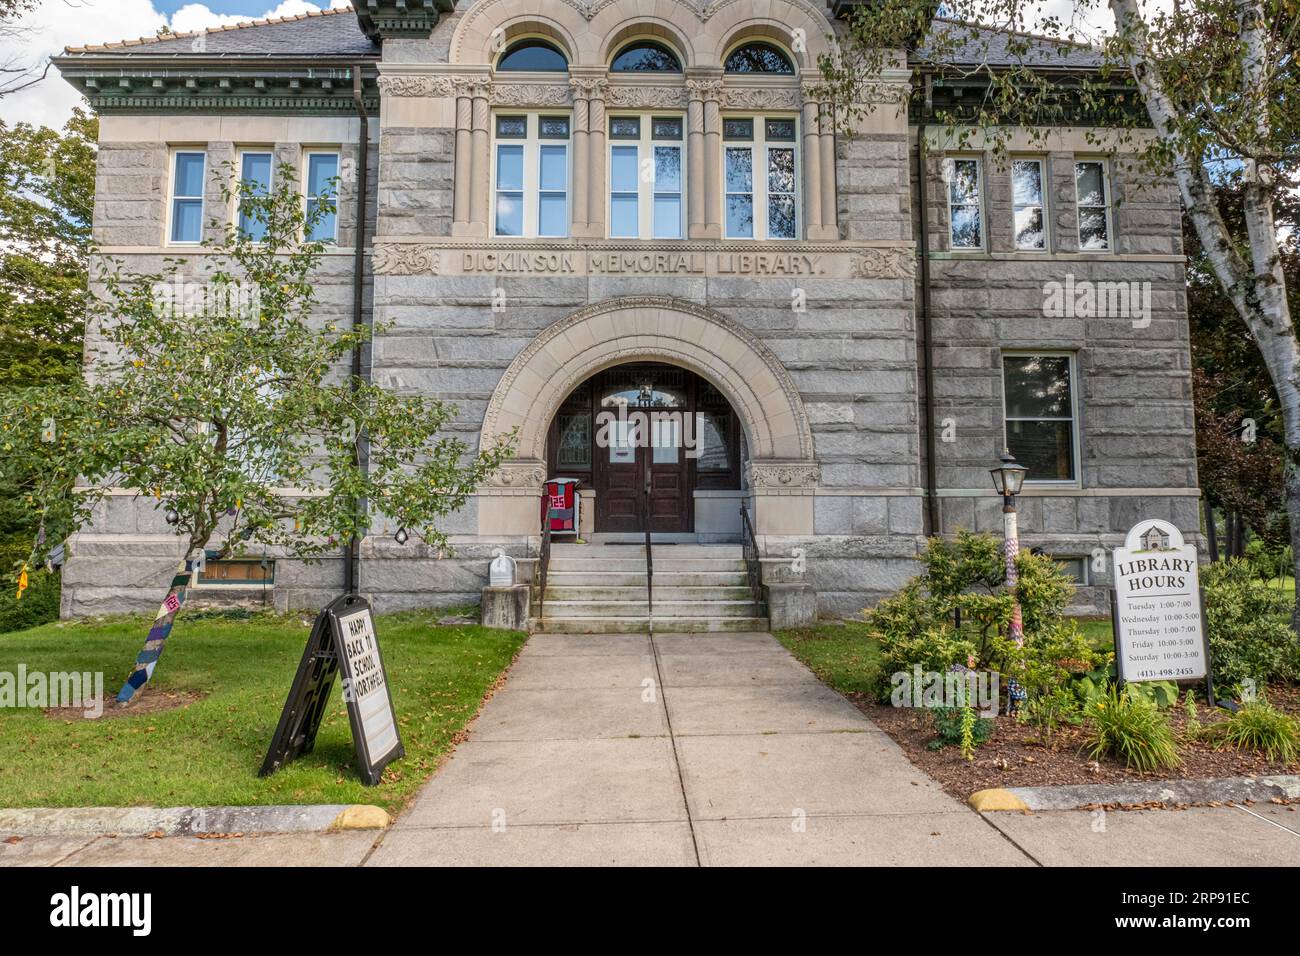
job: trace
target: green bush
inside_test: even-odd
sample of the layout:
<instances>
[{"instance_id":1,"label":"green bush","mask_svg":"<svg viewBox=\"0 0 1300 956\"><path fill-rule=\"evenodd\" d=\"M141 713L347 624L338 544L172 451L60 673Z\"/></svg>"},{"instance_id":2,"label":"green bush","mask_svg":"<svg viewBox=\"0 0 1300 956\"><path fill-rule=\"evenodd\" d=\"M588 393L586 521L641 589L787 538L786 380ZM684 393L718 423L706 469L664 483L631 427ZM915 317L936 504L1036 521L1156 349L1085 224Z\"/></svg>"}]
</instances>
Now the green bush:
<instances>
[{"instance_id":1,"label":"green bush","mask_svg":"<svg viewBox=\"0 0 1300 956\"><path fill-rule=\"evenodd\" d=\"M960 532L954 541L932 538L921 558L923 573L907 582L899 592L865 613L867 621L880 634L882 698L887 698L892 674L910 673L917 664L924 671L944 673L955 665L1000 673L1004 685L1011 678L1018 680L1032 697L1061 685L1073 675L1093 670L1107 661L1086 642L1075 623L1062 615L1074 592L1073 582L1050 557L1021 552L1017 561L1019 579L1015 596L1004 589L1005 572L1000 542L991 536ZM1020 602L1025 645L1018 647L1009 635L1016 596Z\"/></svg>"},{"instance_id":2,"label":"green bush","mask_svg":"<svg viewBox=\"0 0 1300 956\"><path fill-rule=\"evenodd\" d=\"M60 574L39 570L29 573L29 586L19 601L16 596L16 588L10 586L8 581L4 582L5 590L0 593L0 634L21 630L52 622L59 618L61 583Z\"/></svg>"},{"instance_id":3,"label":"green bush","mask_svg":"<svg viewBox=\"0 0 1300 956\"><path fill-rule=\"evenodd\" d=\"M1223 742L1238 749L1247 749L1264 753L1269 760L1291 763L1300 758L1300 723L1261 699L1246 704L1216 728Z\"/></svg>"},{"instance_id":4,"label":"green bush","mask_svg":"<svg viewBox=\"0 0 1300 956\"><path fill-rule=\"evenodd\" d=\"M1120 692L1113 685L1108 693L1088 706L1086 711L1091 731L1089 753L1095 760L1110 754L1123 761L1129 768L1144 772L1175 767L1180 763L1174 734L1169 720L1156 706L1147 700Z\"/></svg>"},{"instance_id":5,"label":"green bush","mask_svg":"<svg viewBox=\"0 0 1300 956\"><path fill-rule=\"evenodd\" d=\"M1254 575L1265 580L1272 580L1291 576L1294 570L1293 551L1291 545L1267 540L1261 537L1255 537L1246 545L1245 560L1250 566Z\"/></svg>"},{"instance_id":6,"label":"green bush","mask_svg":"<svg viewBox=\"0 0 1300 956\"><path fill-rule=\"evenodd\" d=\"M994 731L994 720L978 717L974 708L968 705L963 707L935 707L930 709L938 738L927 745L930 749L938 750L947 745L959 746L964 757L969 760L973 759L975 747L988 741Z\"/></svg>"},{"instance_id":7,"label":"green bush","mask_svg":"<svg viewBox=\"0 0 1300 956\"><path fill-rule=\"evenodd\" d=\"M1290 596L1259 580L1246 560L1233 559L1206 565L1200 570L1205 599L1205 620L1213 661L1213 674L1216 685L1225 689L1238 687L1247 679L1261 686L1276 681L1294 681L1300 678L1300 648L1288 623L1292 605Z\"/></svg>"}]
</instances>

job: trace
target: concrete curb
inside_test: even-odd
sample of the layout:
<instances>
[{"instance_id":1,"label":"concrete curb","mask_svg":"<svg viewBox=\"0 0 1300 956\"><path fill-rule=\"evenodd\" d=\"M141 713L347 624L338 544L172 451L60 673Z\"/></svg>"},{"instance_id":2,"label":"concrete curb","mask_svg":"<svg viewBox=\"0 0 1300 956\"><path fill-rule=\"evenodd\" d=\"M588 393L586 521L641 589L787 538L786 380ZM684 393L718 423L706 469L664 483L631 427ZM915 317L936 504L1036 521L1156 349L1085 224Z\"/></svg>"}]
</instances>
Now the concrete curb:
<instances>
[{"instance_id":1,"label":"concrete curb","mask_svg":"<svg viewBox=\"0 0 1300 956\"><path fill-rule=\"evenodd\" d=\"M176 836L209 834L317 832L359 829L384 829L392 820L382 808L366 805L275 805L263 806L175 807L169 808L138 807L40 808L0 809L0 833L24 836L92 835L114 834L121 836Z\"/></svg>"},{"instance_id":2,"label":"concrete curb","mask_svg":"<svg viewBox=\"0 0 1300 956\"><path fill-rule=\"evenodd\" d=\"M1052 787L991 789L976 792L968 798L969 806L980 812L1073 810L1082 808L1111 807L1189 806L1252 802L1261 803L1276 799L1289 801L1300 800L1300 775L1279 775L1251 778L1244 777L1201 780L1173 780L1147 783L1078 785Z\"/></svg>"}]
</instances>

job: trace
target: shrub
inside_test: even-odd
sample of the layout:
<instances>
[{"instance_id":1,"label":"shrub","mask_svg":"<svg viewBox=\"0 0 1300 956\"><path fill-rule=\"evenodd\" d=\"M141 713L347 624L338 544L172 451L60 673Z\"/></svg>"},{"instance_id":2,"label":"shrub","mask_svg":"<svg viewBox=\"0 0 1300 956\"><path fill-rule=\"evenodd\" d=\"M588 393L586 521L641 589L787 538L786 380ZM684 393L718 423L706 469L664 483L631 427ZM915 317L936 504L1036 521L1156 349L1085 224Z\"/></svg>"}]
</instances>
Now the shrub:
<instances>
[{"instance_id":1,"label":"shrub","mask_svg":"<svg viewBox=\"0 0 1300 956\"><path fill-rule=\"evenodd\" d=\"M1270 760L1289 764L1300 758L1300 723L1261 699L1246 703L1219 726L1223 742L1238 749L1247 749L1262 752Z\"/></svg>"},{"instance_id":2,"label":"shrub","mask_svg":"<svg viewBox=\"0 0 1300 956\"><path fill-rule=\"evenodd\" d=\"M1143 772L1175 767L1180 763L1175 739L1170 723L1155 705L1144 699L1120 692L1113 686L1108 693L1090 705L1087 710L1092 732L1089 753L1095 760L1110 754L1123 761L1127 767Z\"/></svg>"},{"instance_id":3,"label":"shrub","mask_svg":"<svg viewBox=\"0 0 1300 956\"><path fill-rule=\"evenodd\" d=\"M1256 578L1247 562L1237 559L1205 565L1200 573L1205 596L1205 620L1213 661L1213 674L1216 685L1226 688L1236 687L1252 679L1257 685L1300 679L1300 648L1289 625L1291 597Z\"/></svg>"},{"instance_id":4,"label":"shrub","mask_svg":"<svg viewBox=\"0 0 1300 956\"><path fill-rule=\"evenodd\" d=\"M41 570L29 572L29 586L20 600L16 598L16 591L5 581L5 591L0 592L0 634L22 630L55 621L59 618L61 586L60 574Z\"/></svg>"},{"instance_id":5,"label":"shrub","mask_svg":"<svg viewBox=\"0 0 1300 956\"><path fill-rule=\"evenodd\" d=\"M931 749L939 749L946 745L955 745L960 747L963 756L968 760L973 760L975 747L986 742L992 735L994 728L994 720L979 717L972 706L962 707L939 707L931 708L935 729L938 737L928 745Z\"/></svg>"},{"instance_id":6,"label":"shrub","mask_svg":"<svg viewBox=\"0 0 1300 956\"><path fill-rule=\"evenodd\" d=\"M1050 745L1053 734L1063 723L1076 724L1081 721L1081 706L1077 697L1068 687L1058 686L1052 690L1032 697L1027 701L1020 715L1021 722L1030 724L1036 729L1043 744Z\"/></svg>"},{"instance_id":7,"label":"shrub","mask_svg":"<svg viewBox=\"0 0 1300 956\"><path fill-rule=\"evenodd\" d=\"M1000 541L991 536L960 532L954 541L932 538L921 558L923 572L865 614L868 622L881 635L881 697L887 696L891 674L911 672L916 664L926 671L945 672L955 665L977 670L989 670L1020 681L1032 698L1064 683L1072 676L1103 665L1106 659L1091 648L1074 623L1062 616L1074 592L1073 582L1049 557L1020 552L1017 563L1019 578L1015 596L1004 589L1005 572ZM1016 596L1020 602L1025 643L1019 648L1009 635Z\"/></svg>"}]
</instances>

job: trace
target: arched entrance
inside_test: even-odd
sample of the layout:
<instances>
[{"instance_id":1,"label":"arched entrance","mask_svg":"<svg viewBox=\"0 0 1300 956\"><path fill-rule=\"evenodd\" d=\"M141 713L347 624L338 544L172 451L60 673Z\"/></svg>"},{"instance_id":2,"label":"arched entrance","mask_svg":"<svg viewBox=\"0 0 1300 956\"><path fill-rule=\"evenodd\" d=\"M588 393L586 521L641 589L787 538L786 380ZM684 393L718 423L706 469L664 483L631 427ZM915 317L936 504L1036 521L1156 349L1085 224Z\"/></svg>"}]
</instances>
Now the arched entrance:
<instances>
[{"instance_id":1,"label":"arched entrance","mask_svg":"<svg viewBox=\"0 0 1300 956\"><path fill-rule=\"evenodd\" d=\"M657 534L702 534L714 538L739 532L738 516L716 506L729 499L734 512L742 485L743 438L737 416L724 395L711 383L687 369L663 363L637 362L612 366L588 378L564 399L551 424L547 442L547 474L553 477L576 477L592 494L594 532L617 534L648 530Z\"/></svg>"},{"instance_id":2,"label":"arched entrance","mask_svg":"<svg viewBox=\"0 0 1300 956\"><path fill-rule=\"evenodd\" d=\"M479 534L537 534L537 496L549 473L548 446L552 423L570 394L598 373L616 366L643 363L662 364L689 371L717 391L735 412L738 431L744 431L748 452L741 480L754 501L755 524L759 533L803 534L812 532L812 495L819 478L811 430L799 393L787 370L765 345L746 328L702 306L667 297L640 297L609 300L579 311L543 330L510 364L494 390L485 413L480 443L485 448L512 435L515 454L479 492L480 497L503 499L479 504Z\"/></svg>"}]
</instances>

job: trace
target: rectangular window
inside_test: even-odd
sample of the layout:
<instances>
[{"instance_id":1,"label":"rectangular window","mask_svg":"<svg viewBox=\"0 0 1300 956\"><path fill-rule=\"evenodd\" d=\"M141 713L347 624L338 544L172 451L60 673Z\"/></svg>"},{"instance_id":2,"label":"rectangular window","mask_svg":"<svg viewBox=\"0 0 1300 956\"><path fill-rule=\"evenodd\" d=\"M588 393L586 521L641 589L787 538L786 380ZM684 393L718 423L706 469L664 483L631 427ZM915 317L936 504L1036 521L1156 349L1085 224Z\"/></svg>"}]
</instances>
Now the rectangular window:
<instances>
[{"instance_id":1,"label":"rectangular window","mask_svg":"<svg viewBox=\"0 0 1300 956\"><path fill-rule=\"evenodd\" d=\"M273 158L271 152L255 151L245 151L240 156L240 178L250 196L264 198L269 195L272 181ZM242 204L239 213L239 230L254 241L262 241L266 231L265 213L257 210L244 208Z\"/></svg>"},{"instance_id":2,"label":"rectangular window","mask_svg":"<svg viewBox=\"0 0 1300 956\"><path fill-rule=\"evenodd\" d=\"M1069 576L1077 586L1089 586L1089 568L1088 559L1083 557L1062 557L1053 555L1053 560L1064 573Z\"/></svg>"},{"instance_id":3,"label":"rectangular window","mask_svg":"<svg viewBox=\"0 0 1300 956\"><path fill-rule=\"evenodd\" d=\"M174 154L170 238L171 243L199 243L202 239L203 215L203 194L205 178L206 154L201 151L179 151Z\"/></svg>"},{"instance_id":4,"label":"rectangular window","mask_svg":"<svg viewBox=\"0 0 1300 956\"><path fill-rule=\"evenodd\" d=\"M1076 480L1076 441L1073 360L1071 354L1050 354L1020 355L1003 355L1005 427L1005 444L1019 463L1028 469L1025 480L1029 482L1072 482Z\"/></svg>"},{"instance_id":5,"label":"rectangular window","mask_svg":"<svg viewBox=\"0 0 1300 956\"><path fill-rule=\"evenodd\" d=\"M222 560L205 561L203 568L195 572L193 583L198 586L208 585L262 587L273 584L275 563L273 559L228 559Z\"/></svg>"},{"instance_id":6,"label":"rectangular window","mask_svg":"<svg viewBox=\"0 0 1300 956\"><path fill-rule=\"evenodd\" d=\"M794 239L798 238L799 178L797 143L797 120L792 117L752 118L729 118L724 118L724 150L723 161L725 230L727 238Z\"/></svg>"},{"instance_id":7,"label":"rectangular window","mask_svg":"<svg viewBox=\"0 0 1300 956\"><path fill-rule=\"evenodd\" d=\"M1097 160L1076 161L1075 174L1079 245L1081 251L1106 251L1111 248L1109 212L1110 200L1106 162Z\"/></svg>"},{"instance_id":8,"label":"rectangular window","mask_svg":"<svg viewBox=\"0 0 1300 956\"><path fill-rule=\"evenodd\" d=\"M982 189L980 159L966 157L945 158L945 177L949 186L950 247L955 250L983 249L982 222Z\"/></svg>"},{"instance_id":9,"label":"rectangular window","mask_svg":"<svg viewBox=\"0 0 1300 956\"><path fill-rule=\"evenodd\" d=\"M306 182L308 227L306 231L306 240L331 244L337 240L339 156L338 152L311 152L306 157L307 169Z\"/></svg>"},{"instance_id":10,"label":"rectangular window","mask_svg":"<svg viewBox=\"0 0 1300 956\"><path fill-rule=\"evenodd\" d=\"M1037 159L1013 159L1012 167L1013 218L1016 248L1020 250L1047 250L1043 182L1043 162Z\"/></svg>"},{"instance_id":11,"label":"rectangular window","mask_svg":"<svg viewBox=\"0 0 1300 956\"><path fill-rule=\"evenodd\" d=\"M609 236L619 238L682 238L684 234L683 176L684 122L681 116L615 116L610 119L610 183Z\"/></svg>"},{"instance_id":12,"label":"rectangular window","mask_svg":"<svg viewBox=\"0 0 1300 956\"><path fill-rule=\"evenodd\" d=\"M494 149L492 178L495 196L493 224L494 235L505 237L566 237L569 229L569 155L570 119L567 115L497 115L493 127L497 141Z\"/></svg>"}]
</instances>

